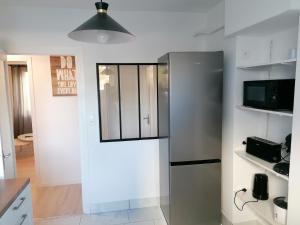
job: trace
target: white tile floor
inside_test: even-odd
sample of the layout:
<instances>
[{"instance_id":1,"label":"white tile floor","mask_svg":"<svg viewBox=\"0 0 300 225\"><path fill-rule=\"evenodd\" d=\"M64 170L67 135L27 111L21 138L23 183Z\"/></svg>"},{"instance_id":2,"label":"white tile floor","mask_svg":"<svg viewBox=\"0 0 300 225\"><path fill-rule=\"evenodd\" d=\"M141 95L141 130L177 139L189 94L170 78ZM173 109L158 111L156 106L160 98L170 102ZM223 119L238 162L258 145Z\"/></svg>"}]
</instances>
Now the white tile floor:
<instances>
[{"instance_id":1,"label":"white tile floor","mask_svg":"<svg viewBox=\"0 0 300 225\"><path fill-rule=\"evenodd\" d=\"M165 220L162 218L160 210L158 207L153 207L151 208L146 208L129 210L116 212L88 215L68 216L64 217L38 220L35 221L35 225L166 225Z\"/></svg>"}]
</instances>

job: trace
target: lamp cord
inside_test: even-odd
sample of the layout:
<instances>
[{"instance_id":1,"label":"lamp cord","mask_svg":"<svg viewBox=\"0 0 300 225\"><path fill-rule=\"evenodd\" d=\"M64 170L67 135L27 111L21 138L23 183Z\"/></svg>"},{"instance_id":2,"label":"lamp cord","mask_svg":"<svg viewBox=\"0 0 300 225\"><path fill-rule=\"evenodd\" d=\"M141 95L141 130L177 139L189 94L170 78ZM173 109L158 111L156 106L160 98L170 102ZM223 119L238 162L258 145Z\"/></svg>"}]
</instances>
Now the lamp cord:
<instances>
[{"instance_id":1,"label":"lamp cord","mask_svg":"<svg viewBox=\"0 0 300 225\"><path fill-rule=\"evenodd\" d=\"M249 203L254 202L254 203L258 202L258 199L257 199L254 201L248 201L244 202L241 208L236 204L236 198L238 193L241 192L245 192L248 190L244 188L235 192L234 200L234 204L239 211L243 211L245 205Z\"/></svg>"}]
</instances>

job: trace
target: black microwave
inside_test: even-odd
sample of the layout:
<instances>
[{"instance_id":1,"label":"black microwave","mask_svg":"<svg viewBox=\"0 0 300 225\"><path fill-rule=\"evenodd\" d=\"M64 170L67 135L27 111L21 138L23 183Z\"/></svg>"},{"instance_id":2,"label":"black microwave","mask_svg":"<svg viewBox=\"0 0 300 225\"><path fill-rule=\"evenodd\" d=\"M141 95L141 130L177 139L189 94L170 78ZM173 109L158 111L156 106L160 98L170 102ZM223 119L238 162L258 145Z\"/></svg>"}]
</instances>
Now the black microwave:
<instances>
[{"instance_id":1,"label":"black microwave","mask_svg":"<svg viewBox=\"0 0 300 225\"><path fill-rule=\"evenodd\" d=\"M244 106L252 107L261 109L276 110L293 110L294 94L295 79L283 79L281 80L264 80L248 81L244 81L244 91L243 102Z\"/></svg>"}]
</instances>

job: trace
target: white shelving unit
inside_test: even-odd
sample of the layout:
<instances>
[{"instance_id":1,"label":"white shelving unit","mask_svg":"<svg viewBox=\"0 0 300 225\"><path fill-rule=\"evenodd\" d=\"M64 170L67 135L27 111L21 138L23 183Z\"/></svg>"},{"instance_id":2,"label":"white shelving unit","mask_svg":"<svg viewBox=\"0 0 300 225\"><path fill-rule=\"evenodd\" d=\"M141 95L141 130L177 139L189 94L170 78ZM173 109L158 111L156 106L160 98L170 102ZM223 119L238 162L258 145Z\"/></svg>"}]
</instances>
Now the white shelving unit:
<instances>
[{"instance_id":1,"label":"white shelving unit","mask_svg":"<svg viewBox=\"0 0 300 225\"><path fill-rule=\"evenodd\" d=\"M295 66L297 59L288 59L286 60L279 61L273 62L259 63L255 63L247 65L238 66L239 69L263 69L264 67L269 68L267 67L278 66Z\"/></svg>"},{"instance_id":2,"label":"white shelving unit","mask_svg":"<svg viewBox=\"0 0 300 225\"><path fill-rule=\"evenodd\" d=\"M243 105L243 85L245 81L256 80L296 79L298 74L297 69L297 56L293 59L290 53L299 47L298 33L299 31L299 14L291 20L287 19L286 21L289 26L284 26L279 29L275 21L264 24L263 29L257 25L253 26L250 33L243 33L236 37L235 44L235 61L232 62L232 83L230 87L233 91L233 116L229 118L232 119L233 142L230 143L231 147L228 152L232 151L233 173L233 191L245 187L249 187L247 193L240 193L239 197L242 202L253 200L252 194L253 180L254 175L258 173L266 173L269 177L268 182L270 198L268 201L260 201L257 203L250 203L246 205L253 213L246 210L236 213L233 217L238 221L244 222L239 218L246 218L250 221L261 220L266 223L263 224L280 225L274 222L273 213L273 198L281 196L287 196L291 198L289 191L291 179L287 176L279 174L273 170L275 163L270 163L240 150L244 149L243 142L248 137L255 136L279 143L284 143L287 135L294 132L295 118L297 119L294 111L280 111L259 109ZM273 32L270 32L269 26L276 28ZM292 150L291 155L296 154Z\"/></svg>"},{"instance_id":3,"label":"white shelving unit","mask_svg":"<svg viewBox=\"0 0 300 225\"><path fill-rule=\"evenodd\" d=\"M284 175L282 175L278 173L273 170L273 165L274 167L275 163L270 163L266 161L251 155L243 151L239 151L235 152L238 156L257 166L278 177L284 180L288 181L289 179L289 177Z\"/></svg>"},{"instance_id":4,"label":"white shelving unit","mask_svg":"<svg viewBox=\"0 0 300 225\"><path fill-rule=\"evenodd\" d=\"M283 225L274 221L273 206L273 197L269 197L269 199L264 201L260 201L251 203L247 203L246 207L247 206L248 207L257 215L262 219L269 223L273 225ZM247 189L247 192L243 193L244 192L240 192L237 196L241 202L251 201L255 201L256 199L253 198L250 189Z\"/></svg>"},{"instance_id":5,"label":"white shelving unit","mask_svg":"<svg viewBox=\"0 0 300 225\"><path fill-rule=\"evenodd\" d=\"M260 109L244 106L237 106L238 109L249 111L253 111L258 112L271 114L280 116L293 117L293 112L291 111L276 111L268 110Z\"/></svg>"}]
</instances>

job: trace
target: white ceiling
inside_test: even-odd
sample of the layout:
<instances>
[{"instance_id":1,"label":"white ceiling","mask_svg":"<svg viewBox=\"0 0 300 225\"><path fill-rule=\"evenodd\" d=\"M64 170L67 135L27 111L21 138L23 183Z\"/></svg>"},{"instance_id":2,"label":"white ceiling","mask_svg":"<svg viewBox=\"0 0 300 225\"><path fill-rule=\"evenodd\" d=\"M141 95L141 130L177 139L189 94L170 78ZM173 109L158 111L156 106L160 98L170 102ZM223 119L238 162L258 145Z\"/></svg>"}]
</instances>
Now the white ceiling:
<instances>
[{"instance_id":1,"label":"white ceiling","mask_svg":"<svg viewBox=\"0 0 300 225\"><path fill-rule=\"evenodd\" d=\"M110 10L123 11L157 11L180 12L206 12L223 0L106 0L110 5ZM99 0L0 0L0 5L10 5L27 6L50 7L63 8L86 9L94 9L94 3Z\"/></svg>"}]
</instances>

